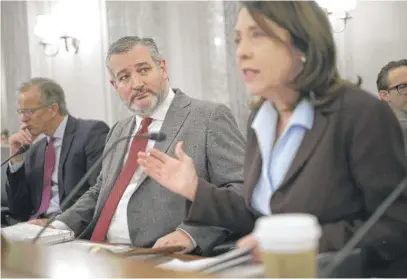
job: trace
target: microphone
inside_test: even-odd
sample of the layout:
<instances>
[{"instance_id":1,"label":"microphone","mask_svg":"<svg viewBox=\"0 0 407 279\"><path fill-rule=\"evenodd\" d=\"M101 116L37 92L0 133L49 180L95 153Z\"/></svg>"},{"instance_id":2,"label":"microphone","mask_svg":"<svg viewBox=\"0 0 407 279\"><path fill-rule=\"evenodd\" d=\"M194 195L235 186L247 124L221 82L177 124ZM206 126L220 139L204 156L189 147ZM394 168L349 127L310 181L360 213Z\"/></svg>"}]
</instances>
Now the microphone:
<instances>
[{"instance_id":1,"label":"microphone","mask_svg":"<svg viewBox=\"0 0 407 279\"><path fill-rule=\"evenodd\" d=\"M156 133L152 132L153 133L149 133L148 132L147 137L149 140L153 140L159 142L164 141L166 138L166 134L160 132Z\"/></svg>"},{"instance_id":2,"label":"microphone","mask_svg":"<svg viewBox=\"0 0 407 279\"><path fill-rule=\"evenodd\" d=\"M29 144L25 144L23 145L18 149L16 153L15 153L7 159L1 163L1 167L11 160L13 158L26 152L30 147L30 145Z\"/></svg>"},{"instance_id":3,"label":"microphone","mask_svg":"<svg viewBox=\"0 0 407 279\"><path fill-rule=\"evenodd\" d=\"M108 154L110 154L113 149L121 142L132 138L136 139L137 138L146 138L150 140L158 141L158 142L162 141L166 139L166 134L160 132L156 133L152 133L138 134L131 136L127 136L121 137L116 140L112 144L104 153L91 167L85 174L78 183L74 186L72 191L68 194L60 206L62 212L66 209L67 205L71 202L73 198L76 194L86 182L91 175L92 175L102 162ZM39 238L52 222L56 219L57 215L53 215L55 216L50 217L44 227L40 230L36 236L32 241L33 244L35 244Z\"/></svg>"},{"instance_id":4,"label":"microphone","mask_svg":"<svg viewBox=\"0 0 407 279\"><path fill-rule=\"evenodd\" d=\"M332 278L336 274L336 270L341 263L350 255L352 251L366 235L370 230L377 222L402 193L405 189L407 185L407 176L398 184L386 199L382 202L376 210L367 220L355 233L351 238L339 252L335 255L330 263L322 270L320 278Z\"/></svg>"}]
</instances>

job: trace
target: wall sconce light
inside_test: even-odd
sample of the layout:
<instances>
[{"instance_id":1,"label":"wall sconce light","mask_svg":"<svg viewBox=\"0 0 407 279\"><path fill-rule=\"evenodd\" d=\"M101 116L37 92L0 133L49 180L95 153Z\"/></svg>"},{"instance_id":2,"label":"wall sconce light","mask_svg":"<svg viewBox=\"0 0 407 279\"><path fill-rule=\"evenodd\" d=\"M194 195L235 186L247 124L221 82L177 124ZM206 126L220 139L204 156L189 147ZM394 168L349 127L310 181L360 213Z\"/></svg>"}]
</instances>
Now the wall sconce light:
<instances>
[{"instance_id":1,"label":"wall sconce light","mask_svg":"<svg viewBox=\"0 0 407 279\"><path fill-rule=\"evenodd\" d=\"M346 27L347 23L352 17L350 16L350 12L356 8L357 4L357 0L343 0L339 1L325 0L317 0L317 2L321 8L325 9L326 12L331 22L332 28L335 33L340 33L344 31Z\"/></svg>"},{"instance_id":2,"label":"wall sconce light","mask_svg":"<svg viewBox=\"0 0 407 279\"><path fill-rule=\"evenodd\" d=\"M36 24L34 28L34 34L41 39L40 43L43 47L45 55L50 56L55 56L59 53L61 40L63 41L66 51L69 52L78 53L79 49L79 40L73 36L69 36L63 29L61 24L56 20L52 17L47 15L38 15L36 18Z\"/></svg>"}]
</instances>

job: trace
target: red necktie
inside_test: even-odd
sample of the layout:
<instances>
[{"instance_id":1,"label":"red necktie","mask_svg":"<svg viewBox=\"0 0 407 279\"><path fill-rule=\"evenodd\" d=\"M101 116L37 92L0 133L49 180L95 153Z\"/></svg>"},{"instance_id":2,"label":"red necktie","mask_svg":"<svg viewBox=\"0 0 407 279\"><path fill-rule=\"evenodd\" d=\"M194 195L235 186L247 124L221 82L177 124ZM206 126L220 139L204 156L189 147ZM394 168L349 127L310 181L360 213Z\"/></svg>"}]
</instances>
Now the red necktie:
<instances>
[{"instance_id":1,"label":"red necktie","mask_svg":"<svg viewBox=\"0 0 407 279\"><path fill-rule=\"evenodd\" d=\"M54 139L50 136L48 143L45 153L44 171L43 184L44 182L41 203L41 204L38 210L30 219L36 219L41 215L45 213L48 209L50 204L51 194L51 181L52 175L55 165L55 153L53 141Z\"/></svg>"},{"instance_id":2,"label":"red necktie","mask_svg":"<svg viewBox=\"0 0 407 279\"><path fill-rule=\"evenodd\" d=\"M133 176L138 166L138 152L145 151L148 142L148 138L133 138L128 157L106 202L103 208L94 230L92 236L90 240L97 242L104 242L109 227L113 216L115 212L119 202L127 187L130 183ZM141 123L141 127L137 133L138 134L148 133L148 127L152 120L151 118L144 118Z\"/></svg>"}]
</instances>

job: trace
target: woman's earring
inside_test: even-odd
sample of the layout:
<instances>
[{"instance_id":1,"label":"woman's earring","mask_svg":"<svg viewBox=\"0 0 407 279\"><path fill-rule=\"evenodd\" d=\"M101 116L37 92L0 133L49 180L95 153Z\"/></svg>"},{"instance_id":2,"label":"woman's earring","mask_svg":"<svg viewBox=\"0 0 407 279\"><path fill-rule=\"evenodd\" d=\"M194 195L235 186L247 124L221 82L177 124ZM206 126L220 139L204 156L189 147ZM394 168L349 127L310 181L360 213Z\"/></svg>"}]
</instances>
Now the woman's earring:
<instances>
[{"instance_id":1,"label":"woman's earring","mask_svg":"<svg viewBox=\"0 0 407 279\"><path fill-rule=\"evenodd\" d=\"M305 56L301 56L301 58L300 59L302 63L305 63L306 61L306 57Z\"/></svg>"}]
</instances>

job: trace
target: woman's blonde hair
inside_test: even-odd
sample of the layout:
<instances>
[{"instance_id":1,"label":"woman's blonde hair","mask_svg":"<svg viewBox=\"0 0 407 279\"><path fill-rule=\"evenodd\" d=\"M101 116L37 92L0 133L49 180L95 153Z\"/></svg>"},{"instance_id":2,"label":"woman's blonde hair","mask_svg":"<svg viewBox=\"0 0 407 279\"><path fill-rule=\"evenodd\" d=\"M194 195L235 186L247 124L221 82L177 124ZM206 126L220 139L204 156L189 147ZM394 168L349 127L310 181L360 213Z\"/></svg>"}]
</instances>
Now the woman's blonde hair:
<instances>
[{"instance_id":1,"label":"woman's blonde hair","mask_svg":"<svg viewBox=\"0 0 407 279\"><path fill-rule=\"evenodd\" d=\"M326 14L318 5L315 1L248 1L243 3L243 7L247 8L252 17L259 27L271 37L276 39L285 44L269 27L265 19L268 18L286 30L290 35L292 45L304 53L306 59L303 65L303 69L289 84L290 87L301 92L301 98L308 98L311 91L316 96L311 100L317 105L326 102L334 97L333 92L344 83L339 74L336 63L336 53L335 44L330 24ZM257 108L264 102L263 98L252 101L249 107Z\"/></svg>"}]
</instances>

